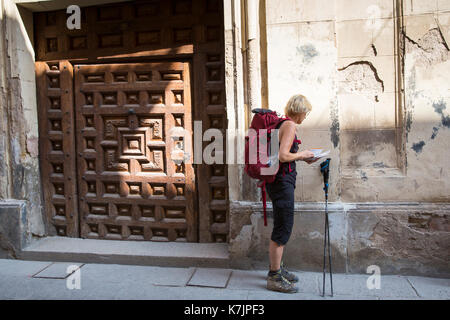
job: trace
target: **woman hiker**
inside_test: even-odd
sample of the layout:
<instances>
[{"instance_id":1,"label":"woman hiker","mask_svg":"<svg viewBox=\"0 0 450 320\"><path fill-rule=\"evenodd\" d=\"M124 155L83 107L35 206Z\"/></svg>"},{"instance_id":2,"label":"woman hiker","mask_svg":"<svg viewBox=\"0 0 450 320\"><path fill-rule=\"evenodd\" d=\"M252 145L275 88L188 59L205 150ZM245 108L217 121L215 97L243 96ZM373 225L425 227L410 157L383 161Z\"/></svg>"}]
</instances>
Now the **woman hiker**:
<instances>
[{"instance_id":1,"label":"woman hiker","mask_svg":"<svg viewBox=\"0 0 450 320\"><path fill-rule=\"evenodd\" d=\"M294 192L297 174L296 169L296 161L301 160L310 164L318 160L308 160L313 158L314 154L308 150L299 152L298 148L299 141L296 136L296 126L301 124L312 109L312 107L308 100L302 95L298 94L291 97L288 102L285 108L285 115L291 119L284 121L279 125L279 138L280 142L279 153L279 157L280 165L274 182L266 185L267 191L271 199L273 206L273 216L274 224L269 249L270 271L268 272L267 285L267 289L287 293L295 293L299 289L293 284L298 282L298 277L291 273L283 266L282 259L284 247L288 241L292 232L294 216Z\"/></svg>"}]
</instances>

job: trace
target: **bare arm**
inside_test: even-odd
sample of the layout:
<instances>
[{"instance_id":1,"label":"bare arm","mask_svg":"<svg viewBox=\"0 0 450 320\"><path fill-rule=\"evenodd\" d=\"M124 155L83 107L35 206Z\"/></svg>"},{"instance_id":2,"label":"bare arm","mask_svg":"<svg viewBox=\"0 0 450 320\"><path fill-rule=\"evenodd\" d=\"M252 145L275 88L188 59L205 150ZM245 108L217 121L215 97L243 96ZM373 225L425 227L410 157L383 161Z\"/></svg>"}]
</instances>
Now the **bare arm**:
<instances>
[{"instance_id":1,"label":"bare arm","mask_svg":"<svg viewBox=\"0 0 450 320\"><path fill-rule=\"evenodd\" d=\"M300 160L305 160L313 157L314 155L313 153L307 150L295 153L291 153L290 151L293 141L295 137L296 125L293 121L285 120L281 126L279 132L280 143L279 158L280 162L290 162Z\"/></svg>"}]
</instances>

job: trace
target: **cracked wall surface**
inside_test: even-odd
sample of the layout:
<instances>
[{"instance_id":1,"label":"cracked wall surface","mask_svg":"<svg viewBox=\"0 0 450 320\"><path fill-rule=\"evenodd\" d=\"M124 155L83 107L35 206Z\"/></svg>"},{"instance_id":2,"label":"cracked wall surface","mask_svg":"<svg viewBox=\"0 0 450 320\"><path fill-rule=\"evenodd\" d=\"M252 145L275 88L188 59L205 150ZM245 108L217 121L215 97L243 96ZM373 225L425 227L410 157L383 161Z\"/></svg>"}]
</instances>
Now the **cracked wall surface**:
<instances>
[{"instance_id":1,"label":"cracked wall surface","mask_svg":"<svg viewBox=\"0 0 450 320\"><path fill-rule=\"evenodd\" d=\"M419 39L415 43L415 41L409 38L407 34L404 35L406 42L406 54L412 54L417 66L424 67L444 62L449 59L449 49L447 44L445 41L439 28L434 28L430 30Z\"/></svg>"},{"instance_id":2,"label":"cracked wall surface","mask_svg":"<svg viewBox=\"0 0 450 320\"><path fill-rule=\"evenodd\" d=\"M384 90L384 82L379 77L376 69L370 62L364 61L357 61L339 70L339 80L341 84L341 89L347 92L352 93L360 94L365 96L369 99L373 99L378 102L378 97Z\"/></svg>"}]
</instances>

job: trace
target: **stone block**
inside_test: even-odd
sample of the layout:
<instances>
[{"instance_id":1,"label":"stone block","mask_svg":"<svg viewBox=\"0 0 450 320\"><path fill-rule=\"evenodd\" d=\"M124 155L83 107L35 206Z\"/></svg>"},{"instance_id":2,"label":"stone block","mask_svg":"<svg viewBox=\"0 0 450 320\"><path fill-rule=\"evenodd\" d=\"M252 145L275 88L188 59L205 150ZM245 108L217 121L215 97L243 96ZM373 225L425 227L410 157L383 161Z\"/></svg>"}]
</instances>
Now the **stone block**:
<instances>
[{"instance_id":1,"label":"stone block","mask_svg":"<svg viewBox=\"0 0 450 320\"><path fill-rule=\"evenodd\" d=\"M326 157L332 158L331 165L330 186L329 197L330 201L335 201L338 197L339 191L338 174L337 174L339 166L339 148L334 148L331 140L330 131L320 130L301 130L302 133L298 135L302 141L301 150L308 150L312 148L318 148L326 150L330 150L330 154ZM298 184L300 178L302 185L302 201L323 201L324 197L323 190L323 180L320 171L320 164L326 159L324 158L312 164L308 164L302 161L297 162L298 173L297 180Z\"/></svg>"},{"instance_id":2,"label":"stone block","mask_svg":"<svg viewBox=\"0 0 450 320\"><path fill-rule=\"evenodd\" d=\"M425 0L427 1L419 0L409 0L411 1L406 1L402 4L404 5L403 12L404 15L417 15L429 13L434 13L438 11L438 5L441 4L445 9L445 5L441 3L443 2L440 0ZM444 0L444 2L449 2Z\"/></svg>"},{"instance_id":3,"label":"stone block","mask_svg":"<svg viewBox=\"0 0 450 320\"><path fill-rule=\"evenodd\" d=\"M267 29L268 39L268 68L269 108L284 114L284 108L288 100L292 95L301 93L305 95L313 106L313 111L302 126L317 129L327 129L331 126L330 115L330 105L335 99L336 84L335 79L336 71L336 50L334 40L332 23L323 22L318 29L303 23L297 24L269 25ZM320 85L320 90L316 89Z\"/></svg>"},{"instance_id":4,"label":"stone block","mask_svg":"<svg viewBox=\"0 0 450 320\"><path fill-rule=\"evenodd\" d=\"M343 167L348 167L356 169L381 167L388 168L397 168L397 162L396 139L396 133L395 129L379 129L375 130L369 129L360 129L356 130L349 130L341 131L341 149L346 151L341 153L341 162ZM367 177L362 172L361 180L367 180Z\"/></svg>"},{"instance_id":5,"label":"stone block","mask_svg":"<svg viewBox=\"0 0 450 320\"><path fill-rule=\"evenodd\" d=\"M21 90L20 92L22 101L23 111L23 118L22 116L23 123L27 137L38 137L39 133L38 126L38 118L36 98L36 87L34 81L20 81ZM34 157L37 158L37 156Z\"/></svg>"},{"instance_id":6,"label":"stone block","mask_svg":"<svg viewBox=\"0 0 450 320\"><path fill-rule=\"evenodd\" d=\"M450 226L448 205L442 204L394 203L378 203L381 199L398 198L403 194L407 196L414 193L408 188L412 185L400 175L396 177L377 176L369 177L367 181L360 180L362 184L355 178L342 179L343 200L347 202L365 199L369 202L379 201L376 203L362 203L341 205L337 203L329 203L330 233L331 237L333 270L337 273L342 272L366 274L368 265L376 265L380 267L382 276L392 274L408 275L449 276L448 270ZM285 250L284 261L290 270L321 271L323 260L324 204L304 201L295 205L294 229ZM263 227L262 204L241 203L243 210L250 209L253 213L250 224L243 227L240 234L233 239L230 254L233 265L245 258L250 260L246 266L240 264L240 268L249 266L266 270L269 262L267 252L273 224L271 205L268 209L268 227ZM256 279L250 279L242 288L258 284ZM241 250L237 256L235 250L238 246ZM356 197L349 196L350 192L357 193ZM234 278L233 286L238 286ZM363 296L373 296L366 292Z\"/></svg>"},{"instance_id":7,"label":"stone block","mask_svg":"<svg viewBox=\"0 0 450 320\"><path fill-rule=\"evenodd\" d=\"M450 11L450 1L446 0L437 0L437 7L439 12L446 11Z\"/></svg>"},{"instance_id":8,"label":"stone block","mask_svg":"<svg viewBox=\"0 0 450 320\"><path fill-rule=\"evenodd\" d=\"M304 129L301 125L297 130L297 137L303 142L299 145L301 150L308 150L312 148L320 148L326 150L331 150L333 147L332 143L330 139L330 130L324 130L314 129L314 127L310 129ZM310 168L311 166L302 161L297 162L299 167L304 168ZM316 162L313 166L318 164Z\"/></svg>"},{"instance_id":9,"label":"stone block","mask_svg":"<svg viewBox=\"0 0 450 320\"><path fill-rule=\"evenodd\" d=\"M366 20L356 20L340 21L336 22L338 57L362 57L378 55L381 56L394 54L394 28L393 19L389 18L384 19Z\"/></svg>"},{"instance_id":10,"label":"stone block","mask_svg":"<svg viewBox=\"0 0 450 320\"><path fill-rule=\"evenodd\" d=\"M26 207L24 201L0 201L0 258L17 258L18 251L25 245L26 239L25 231L27 223L26 218Z\"/></svg>"},{"instance_id":11,"label":"stone block","mask_svg":"<svg viewBox=\"0 0 450 320\"><path fill-rule=\"evenodd\" d=\"M365 57L360 59L350 58L342 58L338 59L338 69L340 70L349 66L356 63L366 63L370 67L370 71L374 74L369 74L374 77L375 77L375 81L379 83L382 82L382 92L387 92L391 93L396 91L395 84L396 75L395 61L394 56L390 55L386 55L384 56L380 55L376 56Z\"/></svg>"},{"instance_id":12,"label":"stone block","mask_svg":"<svg viewBox=\"0 0 450 320\"><path fill-rule=\"evenodd\" d=\"M374 106L375 110L375 128L395 128L396 124L396 111L397 107L396 102L396 93L385 92L378 96L378 102L376 102Z\"/></svg>"},{"instance_id":13,"label":"stone block","mask_svg":"<svg viewBox=\"0 0 450 320\"><path fill-rule=\"evenodd\" d=\"M339 93L351 93L355 92L366 96L370 99L376 99L376 95L377 95L383 92L395 92L395 62L393 56L369 56L371 57L348 58L339 58L337 62L339 85Z\"/></svg>"},{"instance_id":14,"label":"stone block","mask_svg":"<svg viewBox=\"0 0 450 320\"><path fill-rule=\"evenodd\" d=\"M19 82L21 88L20 92L24 111L24 116L29 117L28 122L34 121L37 127L37 111L36 88L36 84L34 80L30 81L26 81L24 80Z\"/></svg>"},{"instance_id":15,"label":"stone block","mask_svg":"<svg viewBox=\"0 0 450 320\"><path fill-rule=\"evenodd\" d=\"M293 232L285 250L284 260L286 264L290 269L307 271L311 270L320 271L322 266L323 250L324 212L324 204L306 203L296 204ZM264 227L261 212L263 206L254 207L255 216L253 215L251 230L246 251L240 253L251 260L253 268L267 269L268 259L267 249L269 244L273 225L272 210L268 208L268 226ZM329 212L333 267L336 272L345 272L346 268L345 263L347 238L346 227L346 219L342 206L336 205L329 205ZM231 253L231 260L240 259L233 253Z\"/></svg>"},{"instance_id":16,"label":"stone block","mask_svg":"<svg viewBox=\"0 0 450 320\"><path fill-rule=\"evenodd\" d=\"M339 81L340 79L339 86L340 92L356 92L368 96L368 98L375 99L375 96L384 93L391 93L396 91L396 69L394 56L370 56L372 57L350 58L338 58ZM349 80L357 81L359 85L348 82L350 76L354 76ZM353 74L356 72L360 72L360 74Z\"/></svg>"},{"instance_id":17,"label":"stone block","mask_svg":"<svg viewBox=\"0 0 450 320\"><path fill-rule=\"evenodd\" d=\"M302 201L304 200L303 189L303 177L302 175L298 175L296 181L295 196L295 201Z\"/></svg>"},{"instance_id":18,"label":"stone block","mask_svg":"<svg viewBox=\"0 0 450 320\"><path fill-rule=\"evenodd\" d=\"M372 168L347 168L343 170L343 175L341 178L341 200L347 202L356 202L360 201L373 202L378 202L385 201L389 202L396 201L425 201L430 192L428 192L424 195L417 196L418 184L414 180L404 176L402 171L396 168L382 167L386 164L383 162L376 162L372 164ZM423 189L427 188L425 183Z\"/></svg>"},{"instance_id":19,"label":"stone block","mask_svg":"<svg viewBox=\"0 0 450 320\"><path fill-rule=\"evenodd\" d=\"M25 81L35 83L35 68L34 53L26 50L18 49L13 49L13 53L11 59L11 77L20 79L21 81ZM36 100L36 98L33 99Z\"/></svg>"},{"instance_id":20,"label":"stone block","mask_svg":"<svg viewBox=\"0 0 450 320\"><path fill-rule=\"evenodd\" d=\"M377 56L393 56L395 53L394 42L395 44L395 36L394 19L387 18L389 19L378 19L374 20L370 26L372 27L372 43Z\"/></svg>"},{"instance_id":21,"label":"stone block","mask_svg":"<svg viewBox=\"0 0 450 320\"><path fill-rule=\"evenodd\" d=\"M435 16L432 14L422 14L424 15L419 15L405 16L404 19L405 31L408 38L417 43L429 30L433 29L438 27Z\"/></svg>"},{"instance_id":22,"label":"stone block","mask_svg":"<svg viewBox=\"0 0 450 320\"><path fill-rule=\"evenodd\" d=\"M346 93L338 95L339 111L340 116L339 118L340 130L352 130L369 129L375 127L375 103L374 99L371 99L364 95L357 93Z\"/></svg>"},{"instance_id":23,"label":"stone block","mask_svg":"<svg viewBox=\"0 0 450 320\"><path fill-rule=\"evenodd\" d=\"M450 58L448 46L442 36L443 35L437 27L429 30L415 42L409 38L406 38L406 52L405 65L409 65L407 71L416 69L420 73L420 78L414 79L420 85L427 86L432 90L428 90L425 94L431 96L443 89L445 89L438 85L436 89L432 87L439 78L439 73L437 69L442 70L442 65L447 64Z\"/></svg>"},{"instance_id":24,"label":"stone block","mask_svg":"<svg viewBox=\"0 0 450 320\"><path fill-rule=\"evenodd\" d=\"M320 172L320 168L315 168L315 170L312 168L303 168L299 174L301 174L303 178L303 201L324 201L323 182L323 178Z\"/></svg>"},{"instance_id":25,"label":"stone block","mask_svg":"<svg viewBox=\"0 0 450 320\"><path fill-rule=\"evenodd\" d=\"M336 70L336 59L334 42L303 41L287 44L275 39L269 47L269 79L269 90L270 108L284 114L284 107L289 98L295 94L304 94L312 104L313 110L300 128L306 132L310 130L321 130L326 134L321 136L327 141L331 141L329 134L332 123L333 106L336 102ZM294 33L299 30L288 28ZM316 90L319 84L321 90Z\"/></svg>"},{"instance_id":26,"label":"stone block","mask_svg":"<svg viewBox=\"0 0 450 320\"><path fill-rule=\"evenodd\" d=\"M450 236L449 232L433 231L431 225L432 217L438 217L449 216L444 207L439 208L431 205L399 205L363 207L363 205L348 212L348 230L349 234L348 257L349 272L356 273L364 273L368 265L379 265L382 274L387 274L444 275L449 276L448 263L450 249L448 244Z\"/></svg>"},{"instance_id":27,"label":"stone block","mask_svg":"<svg viewBox=\"0 0 450 320\"><path fill-rule=\"evenodd\" d=\"M329 131L330 126L332 121L330 115L329 96L325 95L321 97L319 93L309 91L304 93L307 97L310 102L312 106L312 110L299 128L304 131L311 130L324 130Z\"/></svg>"},{"instance_id":28,"label":"stone block","mask_svg":"<svg viewBox=\"0 0 450 320\"><path fill-rule=\"evenodd\" d=\"M335 38L335 25L334 21L320 21L316 22L304 22L298 23L299 35L300 39L312 39L316 41L329 41L334 42Z\"/></svg>"},{"instance_id":29,"label":"stone block","mask_svg":"<svg viewBox=\"0 0 450 320\"><path fill-rule=\"evenodd\" d=\"M225 31L231 31L233 28L233 20L232 18L234 14L233 9L232 3L227 1L225 2L224 3L224 27Z\"/></svg>"},{"instance_id":30,"label":"stone block","mask_svg":"<svg viewBox=\"0 0 450 320\"><path fill-rule=\"evenodd\" d=\"M336 22L336 32L338 53L338 57L359 57L370 56L373 51L371 46L373 42L372 39L372 30L366 20L353 20L349 21L340 21Z\"/></svg>"},{"instance_id":31,"label":"stone block","mask_svg":"<svg viewBox=\"0 0 450 320\"><path fill-rule=\"evenodd\" d=\"M335 16L335 1L323 0L307 1L309 0L285 0L281 1L275 0L267 0L266 6L267 24L303 22L306 21L316 21L333 20Z\"/></svg>"},{"instance_id":32,"label":"stone block","mask_svg":"<svg viewBox=\"0 0 450 320\"><path fill-rule=\"evenodd\" d=\"M292 68L292 63L295 61L297 53L296 48L298 44L298 26L289 24L285 25L275 25L267 27L268 49L267 47L268 69L269 103L270 108L275 111L282 113L284 113L284 108L290 96L296 93L296 89L289 87L285 85L293 81L292 75L293 70L287 70L287 61L291 64L290 68ZM284 92L280 92L280 87L284 87Z\"/></svg>"},{"instance_id":33,"label":"stone block","mask_svg":"<svg viewBox=\"0 0 450 320\"><path fill-rule=\"evenodd\" d=\"M289 265L291 269L297 269L305 271L318 271L322 269L323 265L324 225L325 227L324 209L324 205L318 205L315 210L300 208L296 212L293 231L290 239L285 249L285 253L283 259L288 267ZM346 272L346 251L347 241L346 218L345 213L341 210L336 210L330 206L329 211L330 235L332 265L334 272ZM324 190L321 190L322 195Z\"/></svg>"},{"instance_id":34,"label":"stone block","mask_svg":"<svg viewBox=\"0 0 450 320\"><path fill-rule=\"evenodd\" d=\"M6 21L6 35L10 42L9 48L11 49L10 55L15 50L21 50L25 52L29 52L34 57L34 50L31 42L27 32L16 4L12 1L5 1L5 16L9 18Z\"/></svg>"}]
</instances>

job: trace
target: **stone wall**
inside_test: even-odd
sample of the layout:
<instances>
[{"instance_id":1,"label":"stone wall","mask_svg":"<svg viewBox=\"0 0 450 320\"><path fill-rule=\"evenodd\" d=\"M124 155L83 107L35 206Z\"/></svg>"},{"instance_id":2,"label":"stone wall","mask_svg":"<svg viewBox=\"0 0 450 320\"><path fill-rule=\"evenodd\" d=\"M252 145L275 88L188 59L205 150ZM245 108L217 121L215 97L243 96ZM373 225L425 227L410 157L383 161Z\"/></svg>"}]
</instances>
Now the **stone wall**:
<instances>
[{"instance_id":1,"label":"stone wall","mask_svg":"<svg viewBox=\"0 0 450 320\"><path fill-rule=\"evenodd\" d=\"M18 258L18 253L26 244L27 240L27 234L26 203L25 201L10 200L0 202L0 259L5 258Z\"/></svg>"},{"instance_id":2,"label":"stone wall","mask_svg":"<svg viewBox=\"0 0 450 320\"><path fill-rule=\"evenodd\" d=\"M15 236L4 229L0 230L0 235L3 244L2 248L10 246L17 249L31 240L33 236L39 237L45 235L45 228L42 214L40 178L39 171L39 157L37 110L34 68L34 53L31 41L32 37L27 32L25 26L30 25L31 13L24 10L20 13L14 2L10 0L2 0L0 4L0 63L1 67L0 88L0 211L7 212L9 216L8 221L22 221L22 218L10 216L19 213L23 214L22 241L14 240ZM11 209L11 200L23 200L24 208L16 211Z\"/></svg>"},{"instance_id":3,"label":"stone wall","mask_svg":"<svg viewBox=\"0 0 450 320\"><path fill-rule=\"evenodd\" d=\"M284 1L266 0L267 37L268 99L270 108L281 112L290 96L297 93L305 94L313 105L313 111L297 130L304 149L318 147L331 150L331 201L353 202L414 201L446 201L450 200L449 171L445 170L450 151L446 142L450 136L449 126L448 99L449 49L446 39L450 37L450 1L422 1L374 0L355 1L347 0L327 1L288 0ZM318 163L311 165L301 163L296 192L296 201L322 201L323 195Z\"/></svg>"},{"instance_id":4,"label":"stone wall","mask_svg":"<svg viewBox=\"0 0 450 320\"><path fill-rule=\"evenodd\" d=\"M437 204L341 204L335 203L329 205L330 235L333 270L338 273L366 273L370 264L379 266L382 274L399 274L450 277L449 259L450 245L450 225L448 215L450 206ZM262 206L251 202L235 202L230 209L232 218L230 250L233 267L265 269L269 263L267 250L273 225L270 206L268 212L268 227L263 227ZM295 208L295 220L293 232L285 249L284 260L287 265L294 269L314 271L321 271L323 262L324 205L317 203L298 203Z\"/></svg>"},{"instance_id":5,"label":"stone wall","mask_svg":"<svg viewBox=\"0 0 450 320\"><path fill-rule=\"evenodd\" d=\"M268 107L281 113L291 94L302 93L312 102L313 110L297 132L305 149L317 147L331 150L330 204L331 236L335 269L341 272L365 272L370 264L381 266L381 272L446 276L450 275L449 225L450 175L449 87L450 1L390 0L315 0L265 0L267 42L267 62L267 78L262 80L267 82ZM286 262L300 269L320 270L323 256L323 182L318 163L311 165L301 163L295 192L296 208L294 232L286 250ZM260 202L252 196L258 194L253 188L231 203L231 252L237 264L267 266L267 250L272 225L264 229Z\"/></svg>"}]
</instances>

